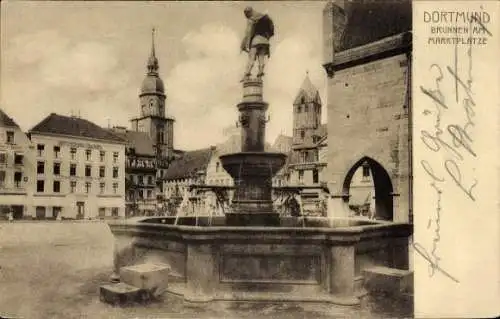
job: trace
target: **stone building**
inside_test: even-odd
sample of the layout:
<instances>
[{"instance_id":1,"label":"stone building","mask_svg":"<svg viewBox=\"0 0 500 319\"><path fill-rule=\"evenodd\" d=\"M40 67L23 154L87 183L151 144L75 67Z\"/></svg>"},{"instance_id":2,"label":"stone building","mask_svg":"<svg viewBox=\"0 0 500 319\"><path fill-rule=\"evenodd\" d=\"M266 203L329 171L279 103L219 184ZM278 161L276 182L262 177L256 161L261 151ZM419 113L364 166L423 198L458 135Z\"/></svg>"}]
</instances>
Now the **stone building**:
<instances>
[{"instance_id":1,"label":"stone building","mask_svg":"<svg viewBox=\"0 0 500 319\"><path fill-rule=\"evenodd\" d=\"M59 115L52 113L31 129L28 134L35 148L36 171L33 175L35 185L32 198L28 201L31 208L30 215L37 218L74 218L121 217L125 216L125 149L127 142L110 132L89 121L79 118Z\"/></svg>"},{"instance_id":2,"label":"stone building","mask_svg":"<svg viewBox=\"0 0 500 319\"><path fill-rule=\"evenodd\" d=\"M32 143L16 122L0 109L0 218L7 217L9 213L12 213L14 219L19 219L28 213L28 199L33 189L34 178L34 149Z\"/></svg>"},{"instance_id":3,"label":"stone building","mask_svg":"<svg viewBox=\"0 0 500 319\"><path fill-rule=\"evenodd\" d=\"M174 150L174 117L167 115L166 104L166 96L164 84L159 74L159 62L156 56L154 38L154 29L153 31L152 45L150 55L147 61L147 72L141 86L139 96L140 112L138 117L131 119L131 130L141 132L147 133L152 140L157 159L157 174L159 193L162 193L162 184L160 181L163 179L169 164L172 159L179 156L181 152Z\"/></svg>"},{"instance_id":4,"label":"stone building","mask_svg":"<svg viewBox=\"0 0 500 319\"><path fill-rule=\"evenodd\" d=\"M328 212L330 216L347 216L351 214L347 204L350 194L350 183L355 172L361 165L367 165L371 171L375 192L375 216L380 219L408 222L411 218L411 139L409 126L410 122L411 76L411 38L412 14L410 0L393 2L329 1L323 12L324 65L328 78L328 140L336 145L328 150L328 167L326 179L330 193Z\"/></svg>"},{"instance_id":5,"label":"stone building","mask_svg":"<svg viewBox=\"0 0 500 319\"><path fill-rule=\"evenodd\" d=\"M207 198L204 194L200 194L189 189L191 185L207 185L207 173L210 163L214 157L215 147L184 152L182 155L171 162L166 172L163 182L164 193L167 204L166 214L173 215L178 213L180 208L183 215L194 215L195 211L200 214L203 214Z\"/></svg>"},{"instance_id":6,"label":"stone building","mask_svg":"<svg viewBox=\"0 0 500 319\"><path fill-rule=\"evenodd\" d=\"M307 74L293 102L293 134L291 150L285 169L286 173L287 184L290 186L308 187L301 192L301 199L304 214L317 214L322 209L326 194L325 189L322 184L325 180L325 174L327 161L319 161L320 150L324 150L327 146L324 142L327 134L326 129L326 124L321 124L322 110L322 104L318 89L312 83Z\"/></svg>"},{"instance_id":7,"label":"stone building","mask_svg":"<svg viewBox=\"0 0 500 319\"><path fill-rule=\"evenodd\" d=\"M152 215L158 210L157 203L157 186L156 181L157 177L156 160L156 153L154 147L153 142L147 133L127 130L125 127L113 127L110 131L127 142L125 154L126 155L125 166L125 183L126 205L125 216L148 215Z\"/></svg>"}]
</instances>

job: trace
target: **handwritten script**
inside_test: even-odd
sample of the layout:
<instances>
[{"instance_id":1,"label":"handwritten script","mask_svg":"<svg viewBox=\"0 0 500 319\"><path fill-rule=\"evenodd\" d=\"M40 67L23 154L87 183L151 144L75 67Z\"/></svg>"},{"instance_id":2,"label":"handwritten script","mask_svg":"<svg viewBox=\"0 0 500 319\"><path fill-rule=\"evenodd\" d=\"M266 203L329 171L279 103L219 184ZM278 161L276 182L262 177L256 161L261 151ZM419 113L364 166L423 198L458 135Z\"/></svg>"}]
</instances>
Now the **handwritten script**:
<instances>
[{"instance_id":1,"label":"handwritten script","mask_svg":"<svg viewBox=\"0 0 500 319\"><path fill-rule=\"evenodd\" d=\"M441 224L443 216L443 183L449 180L469 201L476 202L477 196L473 189L479 184L474 175L475 169L468 166L464 169L462 165L465 160L474 159L478 156L474 147L474 129L476 125L474 121L477 106L474 99L473 62L473 43L466 46L455 45L452 60L452 65L431 64L429 70L432 75L433 86L427 87L420 86L420 93L424 95L433 107L432 109L423 109L423 115L432 120L433 128L420 131L420 138L426 149L436 158L443 159L441 163L433 164L424 159L419 163L428 177L429 185L435 194L436 205L435 214L428 219L427 228L434 235L428 248L417 242L413 243L414 250L428 262L429 277L433 277L437 272L459 284L458 279L442 267L439 246L441 239ZM477 23L483 32L491 36L491 32L477 19L471 19L469 30L473 30L472 24ZM445 87L452 87L453 94L449 94ZM460 61L465 49L465 61ZM462 120L456 123L457 113ZM454 120L449 120L451 113Z\"/></svg>"}]
</instances>

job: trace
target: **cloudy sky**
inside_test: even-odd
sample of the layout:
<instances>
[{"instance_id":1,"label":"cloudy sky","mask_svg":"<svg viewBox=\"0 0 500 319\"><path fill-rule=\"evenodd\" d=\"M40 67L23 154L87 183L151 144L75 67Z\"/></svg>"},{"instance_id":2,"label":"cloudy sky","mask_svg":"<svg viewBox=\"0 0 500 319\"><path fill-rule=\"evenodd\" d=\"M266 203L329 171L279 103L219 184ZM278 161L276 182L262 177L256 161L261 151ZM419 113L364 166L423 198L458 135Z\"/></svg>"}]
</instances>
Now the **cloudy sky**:
<instances>
[{"instance_id":1,"label":"cloudy sky","mask_svg":"<svg viewBox=\"0 0 500 319\"><path fill-rule=\"evenodd\" d=\"M188 150L205 147L223 141L223 129L234 125L237 118L236 105L241 97L240 80L247 57L239 52L239 45L245 28L244 7L250 5L258 11L268 13L275 21L276 35L272 40L271 55L265 78L265 99L270 105L271 121L268 125L267 140L271 143L279 133L292 134L292 102L308 70L311 80L318 88L325 104L325 89L326 76L321 66L321 18L324 1L310 2L99 2L2 2L1 33L1 108L18 122L23 130L29 130L51 112L67 115L78 114L102 126L113 125L129 126L129 119L139 113L138 91L146 70L146 61L150 51L152 26L156 28L156 50L160 65L160 74L166 85L167 97L167 112L176 118L174 137L176 148Z\"/></svg>"}]
</instances>

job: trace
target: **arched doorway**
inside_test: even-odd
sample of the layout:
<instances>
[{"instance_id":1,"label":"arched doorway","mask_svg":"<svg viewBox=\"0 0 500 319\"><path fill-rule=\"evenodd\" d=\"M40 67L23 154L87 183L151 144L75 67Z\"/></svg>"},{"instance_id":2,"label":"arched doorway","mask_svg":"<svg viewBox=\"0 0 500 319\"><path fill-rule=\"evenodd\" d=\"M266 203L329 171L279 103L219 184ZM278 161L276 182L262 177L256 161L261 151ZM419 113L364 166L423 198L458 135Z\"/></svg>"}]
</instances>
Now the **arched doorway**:
<instances>
[{"instance_id":1,"label":"arched doorway","mask_svg":"<svg viewBox=\"0 0 500 319\"><path fill-rule=\"evenodd\" d=\"M375 200L369 201L374 204L374 218L384 220L393 220L393 188L391 180L388 173L381 164L369 157L363 157L352 166L347 173L343 185L344 201L349 202L349 198L351 198L351 190L353 177L355 177L355 173L361 171L360 176L365 177L369 177L369 180L372 184L372 191L367 193L368 196L374 196Z\"/></svg>"}]
</instances>

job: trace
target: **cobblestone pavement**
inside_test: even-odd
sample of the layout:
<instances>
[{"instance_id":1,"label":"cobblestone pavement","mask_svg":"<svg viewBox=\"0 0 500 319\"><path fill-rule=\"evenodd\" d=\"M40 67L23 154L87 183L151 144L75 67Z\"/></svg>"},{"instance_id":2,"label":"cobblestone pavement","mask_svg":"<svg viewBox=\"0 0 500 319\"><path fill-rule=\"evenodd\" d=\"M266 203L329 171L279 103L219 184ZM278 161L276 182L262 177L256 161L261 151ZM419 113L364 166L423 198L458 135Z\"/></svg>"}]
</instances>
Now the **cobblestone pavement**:
<instances>
[{"instance_id":1,"label":"cobblestone pavement","mask_svg":"<svg viewBox=\"0 0 500 319\"><path fill-rule=\"evenodd\" d=\"M145 307L115 307L99 302L98 285L107 282L111 270L112 260L113 238L106 224L101 222L27 222L15 223L0 223L0 316L6 315L18 318L34 319L65 318L213 318L221 319L226 318L361 318L409 318L412 300L371 299L364 302L362 307L355 308L310 304L283 303L279 304L245 303L215 303L207 305L194 305L185 303L177 297L167 295L162 302L153 303Z\"/></svg>"}]
</instances>

